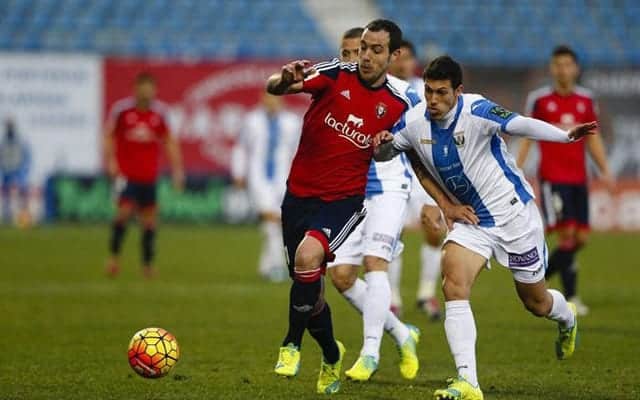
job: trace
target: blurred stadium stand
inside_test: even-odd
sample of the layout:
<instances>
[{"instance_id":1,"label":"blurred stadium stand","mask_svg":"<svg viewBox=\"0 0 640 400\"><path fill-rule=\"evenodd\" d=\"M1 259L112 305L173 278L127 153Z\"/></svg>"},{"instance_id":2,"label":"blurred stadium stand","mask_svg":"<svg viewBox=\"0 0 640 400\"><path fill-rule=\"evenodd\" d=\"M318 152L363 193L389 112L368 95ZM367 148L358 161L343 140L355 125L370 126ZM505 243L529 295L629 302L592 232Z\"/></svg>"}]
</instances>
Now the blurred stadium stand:
<instances>
[{"instance_id":1,"label":"blurred stadium stand","mask_svg":"<svg viewBox=\"0 0 640 400\"><path fill-rule=\"evenodd\" d=\"M89 2L82 0L2 0L0 4L0 50L74 52L93 52L106 55L125 55L165 57L228 58L255 58L296 57L332 54L333 50L322 37L314 22L298 0L157 0L149 1L127 0L96 0ZM265 15L275 15L276 11L278 18L265 18Z\"/></svg>"},{"instance_id":2,"label":"blurred stadium stand","mask_svg":"<svg viewBox=\"0 0 640 400\"><path fill-rule=\"evenodd\" d=\"M550 47L559 43L567 43L577 49L583 63L590 66L640 65L640 2L636 0L539 0L533 1L515 0L458 0L446 2L427 2L423 0L376 0L382 13L400 24L408 37L412 39L424 54L424 47L431 43L436 53L447 52L468 65L505 66L528 66L546 63Z\"/></svg>"},{"instance_id":3,"label":"blurred stadium stand","mask_svg":"<svg viewBox=\"0 0 640 400\"><path fill-rule=\"evenodd\" d=\"M299 0L149 0L142 2L135 0L5 0L0 2L0 49L67 52L93 52L107 55L212 58L248 58L324 57L334 54L334 44L329 42L307 7ZM404 29L407 37L414 40L422 57L446 51L469 65L506 66L526 66L543 64L547 58L550 45L566 42L577 48L585 64L595 66L640 65L640 2L636 0L562 0L515 1L501 0L457 0L443 3L420 0L375 0L381 15L397 21Z\"/></svg>"}]
</instances>

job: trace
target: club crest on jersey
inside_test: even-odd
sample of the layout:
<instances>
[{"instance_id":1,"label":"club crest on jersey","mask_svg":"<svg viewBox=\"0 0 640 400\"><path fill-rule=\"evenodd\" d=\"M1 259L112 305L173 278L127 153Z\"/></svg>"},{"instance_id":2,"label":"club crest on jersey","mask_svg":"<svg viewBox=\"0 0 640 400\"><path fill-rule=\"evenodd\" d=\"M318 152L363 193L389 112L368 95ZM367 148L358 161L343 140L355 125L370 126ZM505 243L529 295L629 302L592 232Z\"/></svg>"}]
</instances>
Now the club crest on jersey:
<instances>
[{"instance_id":1,"label":"club crest on jersey","mask_svg":"<svg viewBox=\"0 0 640 400\"><path fill-rule=\"evenodd\" d=\"M459 132L454 134L453 139L454 142L457 147L462 147L465 143L465 139L464 132Z\"/></svg>"},{"instance_id":2,"label":"club crest on jersey","mask_svg":"<svg viewBox=\"0 0 640 400\"><path fill-rule=\"evenodd\" d=\"M387 105L381 102L377 104L376 109L376 115L378 119L382 118L386 113L387 109Z\"/></svg>"}]
</instances>

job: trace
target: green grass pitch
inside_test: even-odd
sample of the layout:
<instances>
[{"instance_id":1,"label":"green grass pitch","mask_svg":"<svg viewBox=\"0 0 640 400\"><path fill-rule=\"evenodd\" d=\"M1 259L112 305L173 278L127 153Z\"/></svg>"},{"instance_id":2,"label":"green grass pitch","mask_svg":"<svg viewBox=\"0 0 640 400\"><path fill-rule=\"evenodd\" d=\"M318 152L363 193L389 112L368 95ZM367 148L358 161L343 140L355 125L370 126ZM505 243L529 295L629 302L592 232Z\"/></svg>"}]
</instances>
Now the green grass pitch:
<instances>
[{"instance_id":1,"label":"green grass pitch","mask_svg":"<svg viewBox=\"0 0 640 400\"><path fill-rule=\"evenodd\" d=\"M159 276L152 282L143 281L138 266L139 236L136 229L130 229L125 245L122 275L113 281L103 275L107 236L107 226L56 226L24 231L0 228L0 399L303 399L323 398L314 394L320 356L316 343L307 335L303 344L301 373L295 380L277 378L272 371L286 326L288 284L264 284L255 274L259 240L258 230L252 228L164 226L159 231L158 258ZM556 362L553 347L557 328L551 322L528 315L518 301L508 271L498 266L481 274L471 300L478 327L478 369L486 399L532 400L575 399L640 399L640 374L637 367L640 354L640 263L637 256L640 236L628 234L594 235L589 246L580 254L582 298L592 307L592 314L580 320L581 344L572 360ZM418 274L418 234L408 234L403 283L406 321L419 325L424 335L419 347L421 370L416 381L403 381L396 367L398 357L391 339L384 339L380 370L369 384L344 383L338 399L427 399L454 371L441 323L430 323L412 307ZM182 352L181 360L168 377L158 380L146 380L135 375L126 362L126 347L131 336L136 330L150 326L162 326L177 336ZM332 288L327 292L333 311L336 336L347 345L346 368L354 362L361 344L361 318Z\"/></svg>"}]
</instances>

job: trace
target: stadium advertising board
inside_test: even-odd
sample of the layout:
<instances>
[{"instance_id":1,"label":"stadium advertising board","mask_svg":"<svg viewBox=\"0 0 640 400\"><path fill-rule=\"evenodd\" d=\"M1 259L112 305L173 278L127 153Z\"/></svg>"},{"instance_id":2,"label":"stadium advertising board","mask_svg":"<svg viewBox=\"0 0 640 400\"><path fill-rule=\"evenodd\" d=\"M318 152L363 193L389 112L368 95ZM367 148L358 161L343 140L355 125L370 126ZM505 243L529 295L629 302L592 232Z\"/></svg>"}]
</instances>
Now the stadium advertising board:
<instances>
[{"instance_id":1,"label":"stadium advertising board","mask_svg":"<svg viewBox=\"0 0 640 400\"><path fill-rule=\"evenodd\" d=\"M34 54L0 53L0 119L10 118L14 120L18 134L30 147L32 155L32 162L29 182L39 187L53 171L92 174L100 172L99 148L102 101L102 58L82 55Z\"/></svg>"},{"instance_id":2,"label":"stadium advertising board","mask_svg":"<svg viewBox=\"0 0 640 400\"><path fill-rule=\"evenodd\" d=\"M126 59L106 59L104 64L105 86L105 114L114 102L124 97L130 96L134 79L139 72L146 71L154 75L157 81L159 99L169 105L168 117L170 126L179 139L184 156L186 170L191 174L205 174L226 175L229 171L229 160L233 144L244 123L244 117L250 110L256 107L265 89L266 78L280 69L283 63L273 62L202 62L196 63ZM303 113L309 102L308 95L287 96L286 102L293 111Z\"/></svg>"}]
</instances>

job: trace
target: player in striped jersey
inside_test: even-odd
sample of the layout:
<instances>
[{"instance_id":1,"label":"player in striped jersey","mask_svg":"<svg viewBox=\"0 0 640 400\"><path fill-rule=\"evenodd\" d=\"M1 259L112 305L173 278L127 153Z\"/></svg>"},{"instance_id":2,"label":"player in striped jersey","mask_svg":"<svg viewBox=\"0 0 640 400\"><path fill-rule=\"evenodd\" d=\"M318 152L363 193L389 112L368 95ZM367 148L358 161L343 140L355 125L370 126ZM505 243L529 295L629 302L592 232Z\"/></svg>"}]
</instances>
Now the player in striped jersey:
<instances>
[{"instance_id":1,"label":"player in striped jersey","mask_svg":"<svg viewBox=\"0 0 640 400\"><path fill-rule=\"evenodd\" d=\"M394 129L395 134L382 131L375 139L376 159L385 160L401 151L415 151L420 159L413 164L422 184L439 204L447 196L472 207L477 224L454 223L445 240L442 263L446 314L445 331L459 376L450 380L447 388L434 392L435 400L483 400L483 395L478 383L475 352L476 336L475 323L469 300L474 282L492 257L511 270L517 292L524 305L533 315L557 321L559 333L555 348L558 359L568 359L575 351L578 324L575 306L567 302L561 292L546 289L544 274L546 263L546 247L542 221L535 203L532 189L508 152L500 133L566 143L576 141L589 134L598 126L595 122L578 125L566 132L542 121L517 115L478 95L463 93L461 65L446 55L431 62L424 72L426 104L408 111L404 122Z\"/></svg>"}]
</instances>

